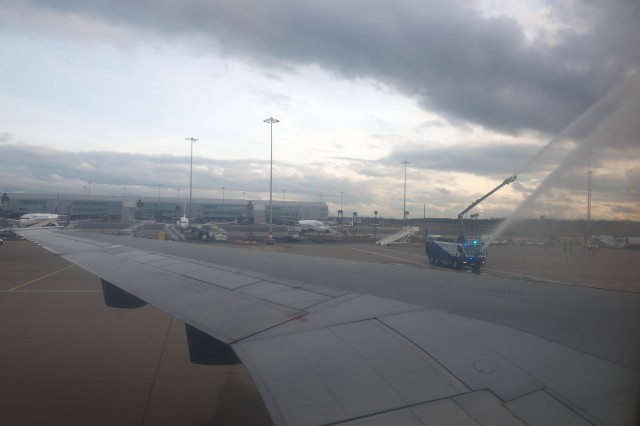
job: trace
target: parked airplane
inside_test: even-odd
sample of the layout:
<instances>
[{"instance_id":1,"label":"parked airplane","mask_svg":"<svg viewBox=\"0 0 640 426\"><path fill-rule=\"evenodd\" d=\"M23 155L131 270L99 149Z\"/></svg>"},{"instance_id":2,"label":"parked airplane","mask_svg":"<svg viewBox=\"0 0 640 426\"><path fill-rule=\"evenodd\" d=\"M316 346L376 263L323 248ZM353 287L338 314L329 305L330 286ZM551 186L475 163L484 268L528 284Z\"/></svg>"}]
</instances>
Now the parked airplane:
<instances>
[{"instance_id":1,"label":"parked airplane","mask_svg":"<svg viewBox=\"0 0 640 426\"><path fill-rule=\"evenodd\" d=\"M639 248L640 246L640 237L618 237L620 238L616 238L617 247L622 248Z\"/></svg>"},{"instance_id":2,"label":"parked airplane","mask_svg":"<svg viewBox=\"0 0 640 426\"><path fill-rule=\"evenodd\" d=\"M26 227L56 226L58 226L59 215L54 213L28 213L21 216L18 222L19 226Z\"/></svg>"},{"instance_id":3,"label":"parked airplane","mask_svg":"<svg viewBox=\"0 0 640 426\"><path fill-rule=\"evenodd\" d=\"M69 220L69 216L65 215L60 215L53 213L29 213L21 216L21 218L17 222L19 227L26 228L60 227L69 227L81 222L94 222L102 219ZM64 220L64 224L59 223L60 220Z\"/></svg>"},{"instance_id":4,"label":"parked airplane","mask_svg":"<svg viewBox=\"0 0 640 426\"><path fill-rule=\"evenodd\" d=\"M200 364L243 363L254 380L275 425L352 424L477 424L481 425L566 424L635 425L638 392L637 347L627 343L637 337L638 297L633 293L599 291L579 286L537 286L528 281L409 268L373 263L364 268L361 263L255 251L247 262L246 252L221 250L213 265L211 247L203 251L199 245L186 246L145 239L124 240L116 236L79 234L71 231L38 231L23 229L17 232L101 278L106 305L121 308L137 308L149 303L186 323L190 360ZM368 294L353 293L350 288L366 289ZM571 309L579 299L581 309ZM598 314L616 311L616 316Z\"/></svg>"},{"instance_id":5,"label":"parked airplane","mask_svg":"<svg viewBox=\"0 0 640 426\"><path fill-rule=\"evenodd\" d=\"M324 233L336 233L337 231L332 227L319 220L301 220L297 221L291 221L289 225L287 225L287 230L290 234L292 232L299 233L305 232Z\"/></svg>"},{"instance_id":6,"label":"parked airplane","mask_svg":"<svg viewBox=\"0 0 640 426\"><path fill-rule=\"evenodd\" d=\"M184 231L188 229L191 225L190 219L185 216L181 216L176 222L176 227L181 230ZM221 222L208 222L201 224L204 225L215 225L217 226L227 224L238 224L237 220L233 221Z\"/></svg>"},{"instance_id":7,"label":"parked airplane","mask_svg":"<svg viewBox=\"0 0 640 426\"><path fill-rule=\"evenodd\" d=\"M331 228L324 223L318 220L298 220L298 225L303 231L326 232L330 232Z\"/></svg>"},{"instance_id":8,"label":"parked airplane","mask_svg":"<svg viewBox=\"0 0 640 426\"><path fill-rule=\"evenodd\" d=\"M59 215L56 213L26 213L17 220L13 219L6 219L14 227L8 229L13 230L24 228L38 228L61 227L72 227L81 222L94 222L102 219L93 219L71 220L68 215Z\"/></svg>"},{"instance_id":9,"label":"parked airplane","mask_svg":"<svg viewBox=\"0 0 640 426\"><path fill-rule=\"evenodd\" d=\"M18 220L14 219L7 219L7 221L15 227L26 228L36 228L52 226L58 226L59 215L55 213L24 213Z\"/></svg>"},{"instance_id":10,"label":"parked airplane","mask_svg":"<svg viewBox=\"0 0 640 426\"><path fill-rule=\"evenodd\" d=\"M325 233L337 233L336 227L331 226L319 220L300 220L293 225L297 227L303 232L306 231L312 232Z\"/></svg>"},{"instance_id":11,"label":"parked airplane","mask_svg":"<svg viewBox=\"0 0 640 426\"><path fill-rule=\"evenodd\" d=\"M189 228L190 224L188 217L183 216L178 220L176 222L176 227L181 230L184 231Z\"/></svg>"},{"instance_id":12,"label":"parked airplane","mask_svg":"<svg viewBox=\"0 0 640 426\"><path fill-rule=\"evenodd\" d=\"M62 217L57 214L58 208L58 199L56 199L53 209L52 213L27 213L22 215L18 221L14 220L9 220L14 224L21 227L40 227L59 226L58 221Z\"/></svg>"},{"instance_id":13,"label":"parked airplane","mask_svg":"<svg viewBox=\"0 0 640 426\"><path fill-rule=\"evenodd\" d=\"M597 240L602 246L620 249L631 248L636 248L640 246L640 237L615 237L607 235L593 235L593 238Z\"/></svg>"}]
</instances>

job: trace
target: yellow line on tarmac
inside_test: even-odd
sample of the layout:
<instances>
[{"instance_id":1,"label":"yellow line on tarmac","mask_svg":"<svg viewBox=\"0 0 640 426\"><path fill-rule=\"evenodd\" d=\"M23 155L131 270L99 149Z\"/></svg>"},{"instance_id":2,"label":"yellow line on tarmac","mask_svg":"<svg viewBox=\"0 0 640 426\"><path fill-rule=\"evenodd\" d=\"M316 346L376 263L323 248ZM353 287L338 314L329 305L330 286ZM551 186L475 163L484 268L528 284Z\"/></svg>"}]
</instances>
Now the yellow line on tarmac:
<instances>
[{"instance_id":1,"label":"yellow line on tarmac","mask_svg":"<svg viewBox=\"0 0 640 426\"><path fill-rule=\"evenodd\" d=\"M10 291L14 291L44 279L52 276L69 269L75 267L75 265L70 265L61 269L27 282L20 284L8 290Z\"/></svg>"}]
</instances>

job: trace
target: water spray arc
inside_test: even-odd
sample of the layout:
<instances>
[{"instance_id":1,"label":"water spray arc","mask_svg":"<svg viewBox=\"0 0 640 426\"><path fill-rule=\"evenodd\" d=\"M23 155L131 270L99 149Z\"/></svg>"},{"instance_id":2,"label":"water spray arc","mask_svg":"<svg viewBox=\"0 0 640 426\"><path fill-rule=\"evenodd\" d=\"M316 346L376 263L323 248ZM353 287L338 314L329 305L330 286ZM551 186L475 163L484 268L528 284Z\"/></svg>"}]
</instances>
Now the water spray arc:
<instances>
[{"instance_id":1,"label":"water spray arc","mask_svg":"<svg viewBox=\"0 0 640 426\"><path fill-rule=\"evenodd\" d=\"M511 217L501 223L492 233L494 239L503 234L506 229L524 212L529 210L545 191L551 189L555 183L566 177L569 170L582 170L584 157L580 155L589 152L596 146L608 140L616 139L630 141L640 132L640 123L637 119L637 111L640 104L640 73L624 79L571 123L538 152L518 173L528 169L536 162L540 160L543 154L553 147L565 142L571 142L576 146L569 150L559 159L554 157L556 161L555 167L515 210ZM591 215L590 173L588 173L588 222ZM591 162L588 169L591 171Z\"/></svg>"}]
</instances>

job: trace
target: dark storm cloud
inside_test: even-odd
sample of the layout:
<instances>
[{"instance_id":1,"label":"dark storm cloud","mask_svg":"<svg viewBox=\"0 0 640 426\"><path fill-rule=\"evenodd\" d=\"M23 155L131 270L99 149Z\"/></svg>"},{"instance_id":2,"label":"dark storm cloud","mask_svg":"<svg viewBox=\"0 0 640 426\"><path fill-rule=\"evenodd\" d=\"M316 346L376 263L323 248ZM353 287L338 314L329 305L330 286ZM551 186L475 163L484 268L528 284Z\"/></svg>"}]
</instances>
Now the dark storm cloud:
<instances>
[{"instance_id":1,"label":"dark storm cloud","mask_svg":"<svg viewBox=\"0 0 640 426\"><path fill-rule=\"evenodd\" d=\"M526 163L540 148L539 146L522 144L518 145L499 143L483 145L475 145L471 143L445 147L426 144L424 148L399 149L380 161L382 163L398 163L405 160L410 162L410 167L425 170L447 172L459 172L494 178L503 179L520 170Z\"/></svg>"},{"instance_id":2,"label":"dark storm cloud","mask_svg":"<svg viewBox=\"0 0 640 426\"><path fill-rule=\"evenodd\" d=\"M96 1L61 0L53 1L33 1L29 4L62 14L79 15L125 27L138 28L172 37L191 34L209 37L216 50L272 67L291 69L297 65L314 64L345 78L364 78L377 80L415 99L424 107L432 109L453 121L477 123L495 130L514 133L529 129L551 134L557 133L610 89L620 76L638 67L640 59L640 4L635 0L580 2L549 2L547 6L565 26L561 31L531 40L526 37L524 28L515 20L502 16L485 16L469 1L368 0L360 1L326 0L321 2L238 0L156 2L151 0L127 1L122 0Z\"/></svg>"}]
</instances>

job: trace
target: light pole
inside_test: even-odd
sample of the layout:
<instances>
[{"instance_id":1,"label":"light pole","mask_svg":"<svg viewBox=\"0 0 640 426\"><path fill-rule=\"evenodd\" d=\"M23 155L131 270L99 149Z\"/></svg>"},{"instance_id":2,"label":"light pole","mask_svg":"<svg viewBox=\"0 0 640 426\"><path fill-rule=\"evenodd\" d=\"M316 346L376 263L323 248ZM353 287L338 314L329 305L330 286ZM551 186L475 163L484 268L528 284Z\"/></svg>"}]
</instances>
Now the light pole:
<instances>
[{"instance_id":1,"label":"light pole","mask_svg":"<svg viewBox=\"0 0 640 426\"><path fill-rule=\"evenodd\" d=\"M160 203L160 192L161 186L162 185L158 184L158 203Z\"/></svg>"},{"instance_id":2,"label":"light pole","mask_svg":"<svg viewBox=\"0 0 640 426\"><path fill-rule=\"evenodd\" d=\"M592 192L591 183L592 174L591 165L591 157L592 153L590 150L588 153L588 169L587 173L588 179L588 186L587 209L587 238L591 238L591 215L592 199L591 190Z\"/></svg>"},{"instance_id":3,"label":"light pole","mask_svg":"<svg viewBox=\"0 0 640 426\"><path fill-rule=\"evenodd\" d=\"M404 185L403 206L403 231L406 227L406 215L407 217L406 210L406 176L407 164L409 164L409 162L405 160L401 163L404 164Z\"/></svg>"},{"instance_id":4,"label":"light pole","mask_svg":"<svg viewBox=\"0 0 640 426\"><path fill-rule=\"evenodd\" d=\"M226 189L223 185L222 190L222 202L221 219L224 221L226 217L225 206L225 189Z\"/></svg>"},{"instance_id":5,"label":"light pole","mask_svg":"<svg viewBox=\"0 0 640 426\"><path fill-rule=\"evenodd\" d=\"M271 117L262 121L270 124L270 187L269 218L269 238L272 238L273 211L272 200L272 180L273 158L273 124L280 122L276 119Z\"/></svg>"},{"instance_id":6,"label":"light pole","mask_svg":"<svg viewBox=\"0 0 640 426\"><path fill-rule=\"evenodd\" d=\"M185 140L187 140L191 142L191 151L190 158L191 156L190 167L190 178L189 197L189 208L188 217L191 218L192 214L192 179L193 157L193 143L197 141L198 139L191 137L189 138L185 138Z\"/></svg>"},{"instance_id":7,"label":"light pole","mask_svg":"<svg viewBox=\"0 0 640 426\"><path fill-rule=\"evenodd\" d=\"M343 203L343 193L341 190L340 195L340 209L338 210L337 221L340 227L340 231L342 235L344 232L344 224Z\"/></svg>"},{"instance_id":8,"label":"light pole","mask_svg":"<svg viewBox=\"0 0 640 426\"><path fill-rule=\"evenodd\" d=\"M2 204L3 220L3 228L6 228L6 211L8 207L8 204L10 199L7 193L3 193L1 199Z\"/></svg>"},{"instance_id":9,"label":"light pole","mask_svg":"<svg viewBox=\"0 0 640 426\"><path fill-rule=\"evenodd\" d=\"M280 219L282 223L285 223L284 220L288 218L285 215L285 199L286 189L283 189L282 192L283 192L282 205L282 210L280 215Z\"/></svg>"},{"instance_id":10,"label":"light pole","mask_svg":"<svg viewBox=\"0 0 640 426\"><path fill-rule=\"evenodd\" d=\"M88 198L90 201L91 197L91 181L88 181Z\"/></svg>"},{"instance_id":11,"label":"light pole","mask_svg":"<svg viewBox=\"0 0 640 426\"><path fill-rule=\"evenodd\" d=\"M137 229L138 233L138 237L141 237L141 227L142 213L143 203L140 198L136 203L136 206L138 214L137 213L138 219L138 225Z\"/></svg>"},{"instance_id":12,"label":"light pole","mask_svg":"<svg viewBox=\"0 0 640 426\"><path fill-rule=\"evenodd\" d=\"M374 245L377 238L377 230L378 224L377 220L378 210L374 211L375 220L374 221Z\"/></svg>"}]
</instances>

